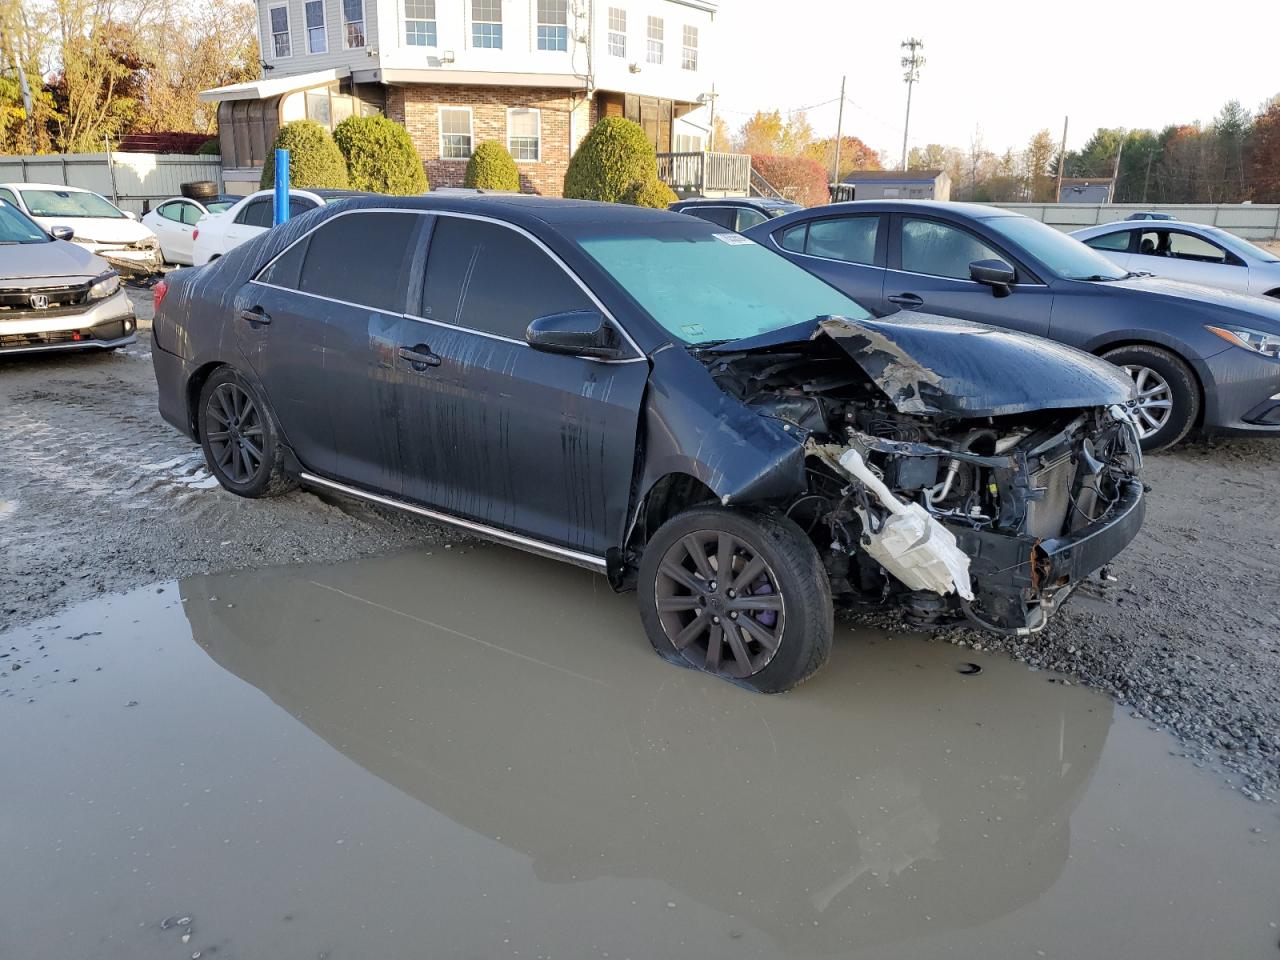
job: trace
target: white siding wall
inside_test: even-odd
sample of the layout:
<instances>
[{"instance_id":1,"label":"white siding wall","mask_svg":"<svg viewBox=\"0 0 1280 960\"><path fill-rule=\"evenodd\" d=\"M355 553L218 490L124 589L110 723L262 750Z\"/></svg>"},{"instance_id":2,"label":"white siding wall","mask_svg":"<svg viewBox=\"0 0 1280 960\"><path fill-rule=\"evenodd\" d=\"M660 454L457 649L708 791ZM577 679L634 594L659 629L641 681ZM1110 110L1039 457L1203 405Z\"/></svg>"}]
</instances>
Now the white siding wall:
<instances>
[{"instance_id":1,"label":"white siding wall","mask_svg":"<svg viewBox=\"0 0 1280 960\"><path fill-rule=\"evenodd\" d=\"M387 4L389 0L364 0L366 47L346 49L341 0L324 0L327 52L323 54L308 54L303 0L258 0L261 47L265 61L274 68L266 74L268 79L348 65L351 69L367 69L376 65L376 59L369 51L378 51L380 7ZM282 3L287 4L289 15L292 53L289 58L275 59L268 10Z\"/></svg>"},{"instance_id":2,"label":"white siding wall","mask_svg":"<svg viewBox=\"0 0 1280 960\"><path fill-rule=\"evenodd\" d=\"M699 94L709 92L715 72L714 21L711 13L671 0L593 0L595 48L594 69L597 87L687 101L696 100ZM626 57L617 57L608 53L608 10L611 5L627 12ZM649 16L661 17L664 28L664 54L662 65L647 62L647 29ZM686 24L698 29L698 62L696 71L682 69L683 28ZM639 68L639 73L631 73L632 64Z\"/></svg>"}]
</instances>

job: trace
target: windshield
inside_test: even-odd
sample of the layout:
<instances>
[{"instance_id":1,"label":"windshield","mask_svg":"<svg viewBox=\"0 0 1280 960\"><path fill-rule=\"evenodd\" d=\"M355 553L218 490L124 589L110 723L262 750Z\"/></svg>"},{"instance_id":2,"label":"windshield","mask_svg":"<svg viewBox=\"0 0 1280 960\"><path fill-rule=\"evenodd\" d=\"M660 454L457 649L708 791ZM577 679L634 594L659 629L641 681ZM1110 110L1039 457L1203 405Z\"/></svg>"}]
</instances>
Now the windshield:
<instances>
[{"instance_id":1,"label":"windshield","mask_svg":"<svg viewBox=\"0 0 1280 960\"><path fill-rule=\"evenodd\" d=\"M1127 272L1079 241L1041 222L1022 216L1011 216L988 219L982 222L993 231L1025 249L1028 254L1038 260L1061 278L1075 280L1118 280L1129 276Z\"/></svg>"},{"instance_id":2,"label":"windshield","mask_svg":"<svg viewBox=\"0 0 1280 960\"><path fill-rule=\"evenodd\" d=\"M705 344L751 337L828 314L863 320L871 315L854 301L786 259L735 233L720 232L690 217L690 225L664 223L645 226L645 235L610 235L577 237L579 243L664 329L687 344Z\"/></svg>"},{"instance_id":3,"label":"windshield","mask_svg":"<svg viewBox=\"0 0 1280 960\"><path fill-rule=\"evenodd\" d=\"M89 192L49 189L27 189L21 191L22 199L31 215L36 217L79 218L88 217L122 219L126 215L100 195Z\"/></svg>"},{"instance_id":4,"label":"windshield","mask_svg":"<svg viewBox=\"0 0 1280 960\"><path fill-rule=\"evenodd\" d=\"M1280 263L1280 257L1250 243L1235 235L1221 229L1213 228L1208 231L1223 246L1240 256L1270 263Z\"/></svg>"},{"instance_id":5,"label":"windshield","mask_svg":"<svg viewBox=\"0 0 1280 960\"><path fill-rule=\"evenodd\" d=\"M51 238L31 220L10 204L0 200L0 244L25 244L50 242Z\"/></svg>"},{"instance_id":6,"label":"windshield","mask_svg":"<svg viewBox=\"0 0 1280 960\"><path fill-rule=\"evenodd\" d=\"M238 201L238 199L213 201L205 203L204 206L209 213L221 213L226 211Z\"/></svg>"}]
</instances>

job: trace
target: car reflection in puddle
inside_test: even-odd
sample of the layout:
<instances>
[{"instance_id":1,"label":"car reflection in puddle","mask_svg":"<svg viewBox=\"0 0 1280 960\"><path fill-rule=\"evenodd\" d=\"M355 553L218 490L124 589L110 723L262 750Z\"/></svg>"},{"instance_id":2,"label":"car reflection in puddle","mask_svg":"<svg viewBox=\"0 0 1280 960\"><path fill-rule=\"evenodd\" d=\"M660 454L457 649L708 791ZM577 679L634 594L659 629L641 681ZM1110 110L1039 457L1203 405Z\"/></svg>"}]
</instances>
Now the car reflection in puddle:
<instances>
[{"instance_id":1,"label":"car reflection in puddle","mask_svg":"<svg viewBox=\"0 0 1280 960\"><path fill-rule=\"evenodd\" d=\"M823 954L981 924L1037 899L1056 882L1067 858L1071 812L1093 773L1112 721L1111 706L1096 694L1052 684L1016 665L995 660L978 676L959 676L963 660L950 645L842 634L830 668L792 695L756 695L692 671L675 671L653 654L636 622L633 598L616 596L591 574L493 547L442 556L186 580L180 590L195 640L219 665L250 683L357 764L459 824L530 858L536 881L569 885L603 877L648 878L759 931L789 955Z\"/></svg>"}]
</instances>

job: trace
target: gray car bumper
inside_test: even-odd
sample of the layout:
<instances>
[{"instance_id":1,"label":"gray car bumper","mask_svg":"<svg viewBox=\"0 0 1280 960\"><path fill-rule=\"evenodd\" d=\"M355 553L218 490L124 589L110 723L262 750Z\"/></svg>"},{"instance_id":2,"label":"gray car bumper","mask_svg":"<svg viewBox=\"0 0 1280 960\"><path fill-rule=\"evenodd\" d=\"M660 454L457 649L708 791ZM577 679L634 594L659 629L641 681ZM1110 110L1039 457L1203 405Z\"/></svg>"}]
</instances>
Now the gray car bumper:
<instances>
[{"instance_id":1,"label":"gray car bumper","mask_svg":"<svg viewBox=\"0 0 1280 960\"><path fill-rule=\"evenodd\" d=\"M0 356L12 354L84 349L110 349L136 341L137 325L132 306L122 289L112 296L75 312L51 311L47 315L34 310L9 319L0 314Z\"/></svg>"}]
</instances>

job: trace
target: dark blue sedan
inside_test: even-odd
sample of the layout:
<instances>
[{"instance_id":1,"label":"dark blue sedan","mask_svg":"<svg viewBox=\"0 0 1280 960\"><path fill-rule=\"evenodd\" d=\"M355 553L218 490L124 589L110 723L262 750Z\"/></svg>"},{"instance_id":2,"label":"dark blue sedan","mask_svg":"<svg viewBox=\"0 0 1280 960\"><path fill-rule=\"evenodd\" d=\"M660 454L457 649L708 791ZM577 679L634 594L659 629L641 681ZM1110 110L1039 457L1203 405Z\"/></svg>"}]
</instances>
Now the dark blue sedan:
<instances>
[{"instance_id":1,"label":"dark blue sedan","mask_svg":"<svg viewBox=\"0 0 1280 960\"><path fill-rule=\"evenodd\" d=\"M1048 337L1100 356L1124 368L1134 380L1139 396L1138 418L1144 447L1151 450L1172 446L1195 428L1218 434L1280 435L1280 303L1127 272L1077 241L1037 221L997 208L973 204L920 201L861 201L808 209L757 225L745 235L777 251L881 315L915 308Z\"/></svg>"}]
</instances>

